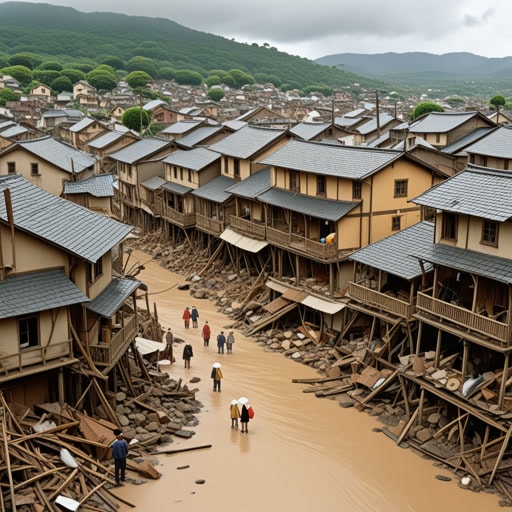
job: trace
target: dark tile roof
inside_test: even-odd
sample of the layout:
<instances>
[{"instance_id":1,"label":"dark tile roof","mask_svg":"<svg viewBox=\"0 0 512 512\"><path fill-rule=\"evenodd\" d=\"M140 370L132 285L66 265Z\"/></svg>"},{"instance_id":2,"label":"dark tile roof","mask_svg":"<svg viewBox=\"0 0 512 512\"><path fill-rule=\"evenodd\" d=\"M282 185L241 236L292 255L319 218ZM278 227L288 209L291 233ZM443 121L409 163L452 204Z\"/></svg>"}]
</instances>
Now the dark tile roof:
<instances>
[{"instance_id":1,"label":"dark tile roof","mask_svg":"<svg viewBox=\"0 0 512 512\"><path fill-rule=\"evenodd\" d=\"M202 144L208 139L212 137L222 130L224 128L221 126L201 126L196 129L190 133L188 133L180 139L175 140L176 144L183 147L191 148L197 145Z\"/></svg>"},{"instance_id":2,"label":"dark tile roof","mask_svg":"<svg viewBox=\"0 0 512 512\"><path fill-rule=\"evenodd\" d=\"M153 191L158 189L163 186L166 182L164 178L157 176L148 179L140 183L142 184L140 185L147 189Z\"/></svg>"},{"instance_id":3,"label":"dark tile roof","mask_svg":"<svg viewBox=\"0 0 512 512\"><path fill-rule=\"evenodd\" d=\"M512 217L512 172L485 168L468 164L466 170L451 177L410 201L420 205L455 213L470 215L500 222L504 222Z\"/></svg>"},{"instance_id":4,"label":"dark tile roof","mask_svg":"<svg viewBox=\"0 0 512 512\"><path fill-rule=\"evenodd\" d=\"M185 195L193 190L193 188L183 186L183 185L172 182L167 182L161 186L162 189L176 193L180 195Z\"/></svg>"},{"instance_id":5,"label":"dark tile roof","mask_svg":"<svg viewBox=\"0 0 512 512\"><path fill-rule=\"evenodd\" d=\"M476 116L477 112L457 112L453 113L441 112L432 112L410 125L410 133L445 133L455 129L456 128Z\"/></svg>"},{"instance_id":6,"label":"dark tile roof","mask_svg":"<svg viewBox=\"0 0 512 512\"><path fill-rule=\"evenodd\" d=\"M210 165L222 157L219 153L203 147L187 150L178 150L172 153L163 159L164 163L198 171Z\"/></svg>"},{"instance_id":7,"label":"dark tile roof","mask_svg":"<svg viewBox=\"0 0 512 512\"><path fill-rule=\"evenodd\" d=\"M106 217L74 203L49 193L33 185L23 177L18 175L0 177L0 221L8 222L5 200L3 189L10 189L15 228L26 232L57 246L90 262L95 262L101 257L118 244L132 231L133 227L121 223L113 219Z\"/></svg>"},{"instance_id":8,"label":"dark tile roof","mask_svg":"<svg viewBox=\"0 0 512 512\"><path fill-rule=\"evenodd\" d=\"M97 297L87 304L87 309L100 315L106 318L112 317L130 295L140 286L141 282L136 280L121 278L114 278L108 286Z\"/></svg>"},{"instance_id":9,"label":"dark tile roof","mask_svg":"<svg viewBox=\"0 0 512 512\"><path fill-rule=\"evenodd\" d=\"M104 174L102 175L95 175L85 179L73 182L67 181L64 184L64 195L83 194L88 194L94 197L113 197L114 193L113 176L109 174Z\"/></svg>"},{"instance_id":10,"label":"dark tile roof","mask_svg":"<svg viewBox=\"0 0 512 512\"><path fill-rule=\"evenodd\" d=\"M349 179L363 179L391 163L402 155L401 151L385 150L371 148L357 147L296 140L291 140L259 163L272 166Z\"/></svg>"},{"instance_id":11,"label":"dark tile roof","mask_svg":"<svg viewBox=\"0 0 512 512\"><path fill-rule=\"evenodd\" d=\"M133 164L139 161L152 158L151 157L155 154L163 150L167 147L171 146L172 142L166 139L154 138L145 138L135 142L127 146L122 149L109 154L109 157L113 159L124 163Z\"/></svg>"},{"instance_id":12,"label":"dark tile roof","mask_svg":"<svg viewBox=\"0 0 512 512\"><path fill-rule=\"evenodd\" d=\"M457 270L473 274L507 284L512 284L512 260L462 248L450 246L442 244L433 244L428 248L416 251L410 251L410 254L418 258L431 263L440 265Z\"/></svg>"},{"instance_id":13,"label":"dark tile roof","mask_svg":"<svg viewBox=\"0 0 512 512\"><path fill-rule=\"evenodd\" d=\"M125 133L116 131L109 131L92 140L87 144L91 148L98 149L102 149L106 147L120 139L125 135Z\"/></svg>"},{"instance_id":14,"label":"dark tile roof","mask_svg":"<svg viewBox=\"0 0 512 512\"><path fill-rule=\"evenodd\" d=\"M322 219L336 221L343 217L359 204L358 202L338 201L325 199L294 193L290 191L276 188L271 188L257 197L261 202L276 206Z\"/></svg>"},{"instance_id":15,"label":"dark tile roof","mask_svg":"<svg viewBox=\"0 0 512 512\"><path fill-rule=\"evenodd\" d=\"M296 125L290 129L290 133L304 140L310 140L316 137L332 125L329 123L317 122L319 123L307 122L303 122Z\"/></svg>"},{"instance_id":16,"label":"dark tile roof","mask_svg":"<svg viewBox=\"0 0 512 512\"><path fill-rule=\"evenodd\" d=\"M465 148L466 153L477 154L499 158L508 159L512 159L512 126L501 125L474 143Z\"/></svg>"},{"instance_id":17,"label":"dark tile roof","mask_svg":"<svg viewBox=\"0 0 512 512\"><path fill-rule=\"evenodd\" d=\"M241 181L236 183L226 190L236 196L252 199L267 190L271 188L271 181L270 168L266 167L260 171Z\"/></svg>"},{"instance_id":18,"label":"dark tile roof","mask_svg":"<svg viewBox=\"0 0 512 512\"><path fill-rule=\"evenodd\" d=\"M219 176L201 187L192 191L192 195L199 197L221 204L231 198L233 195L226 190L235 183L235 180L226 176Z\"/></svg>"},{"instance_id":19,"label":"dark tile roof","mask_svg":"<svg viewBox=\"0 0 512 512\"><path fill-rule=\"evenodd\" d=\"M410 256L411 251L423 250L429 247L433 244L434 236L434 224L430 222L421 222L408 228L404 229L366 247L358 250L353 253L347 258L372 267L407 280L411 280L421 275L421 268L416 258ZM432 269L432 265L428 264L424 266L427 272Z\"/></svg>"},{"instance_id":20,"label":"dark tile roof","mask_svg":"<svg viewBox=\"0 0 512 512\"><path fill-rule=\"evenodd\" d=\"M56 308L64 307L90 301L80 290L65 274L61 268L47 271L8 277L0 282L0 319L25 315Z\"/></svg>"},{"instance_id":21,"label":"dark tile roof","mask_svg":"<svg viewBox=\"0 0 512 512\"><path fill-rule=\"evenodd\" d=\"M164 129L159 133L174 135L180 135L188 132L201 125L205 120L183 120L172 124Z\"/></svg>"},{"instance_id":22,"label":"dark tile roof","mask_svg":"<svg viewBox=\"0 0 512 512\"><path fill-rule=\"evenodd\" d=\"M464 150L465 148L473 143L487 134L491 131L497 129L494 127L482 127L476 129L467 135L459 139L453 143L444 147L440 149L443 153L452 154L452 155Z\"/></svg>"}]
</instances>

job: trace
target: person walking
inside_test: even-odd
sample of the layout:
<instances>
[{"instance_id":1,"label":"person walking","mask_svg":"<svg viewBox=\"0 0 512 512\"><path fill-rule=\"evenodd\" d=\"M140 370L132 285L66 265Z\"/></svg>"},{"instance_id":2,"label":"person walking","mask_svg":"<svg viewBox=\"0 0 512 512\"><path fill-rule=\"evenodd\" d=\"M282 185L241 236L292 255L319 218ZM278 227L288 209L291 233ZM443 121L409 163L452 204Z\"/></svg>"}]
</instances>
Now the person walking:
<instances>
[{"instance_id":1,"label":"person walking","mask_svg":"<svg viewBox=\"0 0 512 512\"><path fill-rule=\"evenodd\" d=\"M217 339L217 343L218 353L220 354L224 354L224 346L226 342L226 338L224 334L224 331L222 331L218 334Z\"/></svg>"},{"instance_id":2,"label":"person walking","mask_svg":"<svg viewBox=\"0 0 512 512\"><path fill-rule=\"evenodd\" d=\"M235 398L233 401L232 399L230 406L231 428L239 429L238 428L238 421L240 417L240 411L238 406L238 402Z\"/></svg>"},{"instance_id":3,"label":"person walking","mask_svg":"<svg viewBox=\"0 0 512 512\"><path fill-rule=\"evenodd\" d=\"M241 433L248 433L248 425L250 418L248 408L248 403L244 401L243 400L240 416L241 429Z\"/></svg>"},{"instance_id":4,"label":"person walking","mask_svg":"<svg viewBox=\"0 0 512 512\"><path fill-rule=\"evenodd\" d=\"M129 447L127 442L124 438L121 429L115 429L114 434L116 438L111 446L112 448L114 461L115 471L114 470L116 486L120 486L125 481L126 461L127 456L129 452Z\"/></svg>"},{"instance_id":5,"label":"person walking","mask_svg":"<svg viewBox=\"0 0 512 512\"><path fill-rule=\"evenodd\" d=\"M183 352L184 368L186 369L190 369L190 360L193 356L193 349L191 344L187 343L186 343L184 347Z\"/></svg>"},{"instance_id":6,"label":"person walking","mask_svg":"<svg viewBox=\"0 0 512 512\"><path fill-rule=\"evenodd\" d=\"M174 358L173 355L173 334L170 327L168 330L165 336L166 343L166 347L163 354L163 359L167 359L172 364Z\"/></svg>"},{"instance_id":7,"label":"person walking","mask_svg":"<svg viewBox=\"0 0 512 512\"><path fill-rule=\"evenodd\" d=\"M189 328L191 315L189 307L186 307L183 313L182 319L184 320L184 326L187 330Z\"/></svg>"},{"instance_id":8,"label":"person walking","mask_svg":"<svg viewBox=\"0 0 512 512\"><path fill-rule=\"evenodd\" d=\"M221 392L221 380L223 376L221 369L221 364L216 362L213 365L211 373L211 377L213 380L213 391L216 392L216 391Z\"/></svg>"},{"instance_id":9,"label":"person walking","mask_svg":"<svg viewBox=\"0 0 512 512\"><path fill-rule=\"evenodd\" d=\"M197 328L198 326L198 322L199 314L197 309L196 306L193 306L190 315L191 315L192 325L193 328Z\"/></svg>"},{"instance_id":10,"label":"person walking","mask_svg":"<svg viewBox=\"0 0 512 512\"><path fill-rule=\"evenodd\" d=\"M210 327L207 320L205 323L202 329L202 336L204 344L204 346L208 347L209 345L209 341L211 336L211 332Z\"/></svg>"},{"instance_id":11,"label":"person walking","mask_svg":"<svg viewBox=\"0 0 512 512\"><path fill-rule=\"evenodd\" d=\"M232 353L232 346L235 342L235 340L233 331L229 331L228 335L226 339L226 344L227 352L228 354Z\"/></svg>"}]
</instances>

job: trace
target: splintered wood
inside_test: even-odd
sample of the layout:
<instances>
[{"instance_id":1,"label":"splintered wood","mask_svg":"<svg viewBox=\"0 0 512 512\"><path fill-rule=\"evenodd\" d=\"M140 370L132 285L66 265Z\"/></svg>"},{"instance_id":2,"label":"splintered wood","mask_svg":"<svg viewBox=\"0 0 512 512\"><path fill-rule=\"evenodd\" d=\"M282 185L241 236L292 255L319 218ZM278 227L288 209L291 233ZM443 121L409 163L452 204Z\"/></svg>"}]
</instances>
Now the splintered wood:
<instances>
[{"instance_id":1,"label":"splintered wood","mask_svg":"<svg viewBox=\"0 0 512 512\"><path fill-rule=\"evenodd\" d=\"M113 493L111 489L114 484L112 469L103 464L97 457L90 455L100 446L104 455L108 448L108 443L114 439L105 440L106 444L92 443L79 435L78 428L79 421L66 421L61 418L62 423L57 426L53 423L43 421L17 406L11 408L0 394L0 427L2 439L0 451L0 474L2 490L0 498L0 511L5 512L10 511L14 512L75 510L86 505L90 510L117 511L120 502L133 506Z\"/></svg>"}]
</instances>

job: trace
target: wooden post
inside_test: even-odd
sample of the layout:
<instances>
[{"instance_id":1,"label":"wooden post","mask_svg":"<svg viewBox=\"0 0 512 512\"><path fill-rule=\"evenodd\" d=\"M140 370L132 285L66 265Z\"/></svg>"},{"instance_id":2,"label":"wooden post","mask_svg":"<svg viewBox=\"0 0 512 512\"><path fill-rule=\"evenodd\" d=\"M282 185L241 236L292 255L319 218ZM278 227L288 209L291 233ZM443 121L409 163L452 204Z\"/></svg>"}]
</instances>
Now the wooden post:
<instances>
[{"instance_id":1,"label":"wooden post","mask_svg":"<svg viewBox=\"0 0 512 512\"><path fill-rule=\"evenodd\" d=\"M489 487L491 485L502 459L505 452L507 448L510 437L512 434L512 425L511 425L508 430L501 448L493 470L490 476L488 483Z\"/></svg>"}]
</instances>

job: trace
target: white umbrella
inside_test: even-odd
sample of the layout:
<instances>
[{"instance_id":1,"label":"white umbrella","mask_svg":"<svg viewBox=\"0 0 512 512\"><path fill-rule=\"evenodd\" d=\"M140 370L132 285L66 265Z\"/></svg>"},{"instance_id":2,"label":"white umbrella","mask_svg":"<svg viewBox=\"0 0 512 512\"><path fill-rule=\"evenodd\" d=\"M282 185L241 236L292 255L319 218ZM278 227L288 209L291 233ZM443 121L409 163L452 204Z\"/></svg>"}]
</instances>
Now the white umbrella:
<instances>
[{"instance_id":1,"label":"white umbrella","mask_svg":"<svg viewBox=\"0 0 512 512\"><path fill-rule=\"evenodd\" d=\"M217 362L213 364L213 367L216 368L220 368L221 366L221 364Z\"/></svg>"},{"instance_id":2,"label":"white umbrella","mask_svg":"<svg viewBox=\"0 0 512 512\"><path fill-rule=\"evenodd\" d=\"M231 405L237 405L238 403L239 402L235 399L231 401Z\"/></svg>"},{"instance_id":3,"label":"white umbrella","mask_svg":"<svg viewBox=\"0 0 512 512\"><path fill-rule=\"evenodd\" d=\"M238 400L239 403L243 405L243 404L247 404L249 402L248 398L244 397L240 397Z\"/></svg>"}]
</instances>

